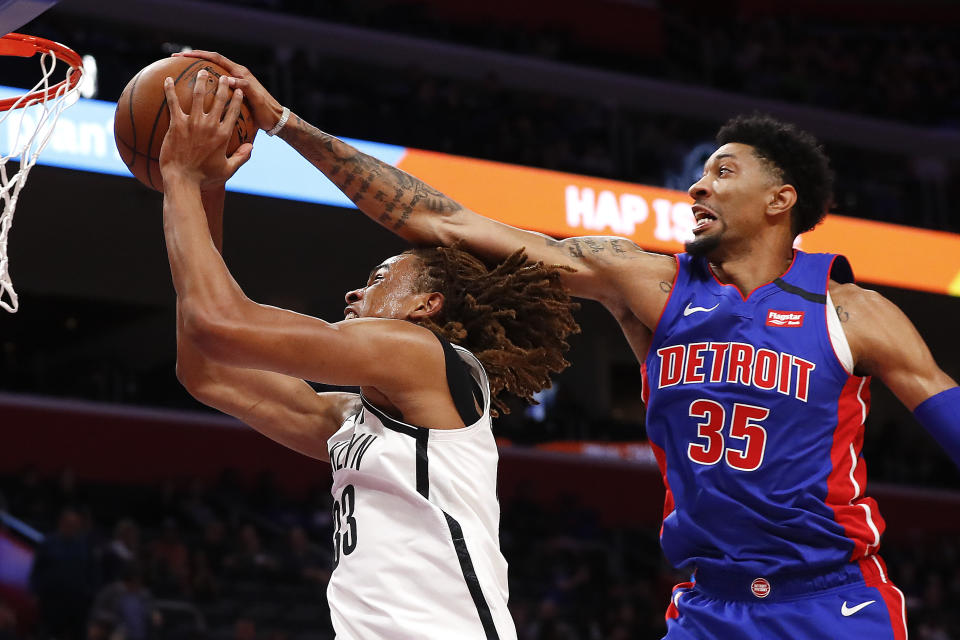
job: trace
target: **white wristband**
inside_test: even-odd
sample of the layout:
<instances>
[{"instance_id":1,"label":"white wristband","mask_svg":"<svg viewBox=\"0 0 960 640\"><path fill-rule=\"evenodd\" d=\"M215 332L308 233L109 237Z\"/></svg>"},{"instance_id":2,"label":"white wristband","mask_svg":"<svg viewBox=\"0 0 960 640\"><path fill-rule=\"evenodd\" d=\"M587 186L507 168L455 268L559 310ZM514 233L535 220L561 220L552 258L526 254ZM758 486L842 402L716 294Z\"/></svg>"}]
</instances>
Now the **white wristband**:
<instances>
[{"instance_id":1,"label":"white wristband","mask_svg":"<svg viewBox=\"0 0 960 640\"><path fill-rule=\"evenodd\" d=\"M287 122L291 113L289 107L283 107L282 115L281 116L277 123L273 128L266 132L267 135L272 137L276 135L280 132Z\"/></svg>"}]
</instances>

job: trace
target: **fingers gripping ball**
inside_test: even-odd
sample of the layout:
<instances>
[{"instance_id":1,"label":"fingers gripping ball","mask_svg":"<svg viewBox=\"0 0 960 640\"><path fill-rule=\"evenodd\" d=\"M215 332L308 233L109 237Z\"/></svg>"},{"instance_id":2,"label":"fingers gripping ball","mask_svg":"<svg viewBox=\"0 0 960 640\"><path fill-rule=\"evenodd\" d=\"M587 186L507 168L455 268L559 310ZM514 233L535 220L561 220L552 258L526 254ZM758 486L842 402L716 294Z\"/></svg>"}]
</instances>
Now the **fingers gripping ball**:
<instances>
[{"instance_id":1,"label":"fingers gripping ball","mask_svg":"<svg viewBox=\"0 0 960 640\"><path fill-rule=\"evenodd\" d=\"M189 112L197 73L202 69L207 71L204 94L204 110L209 109L213 103L219 77L228 73L221 66L201 59L181 57L170 57L155 62L141 70L127 85L118 100L114 124L115 142L121 158L133 175L148 187L162 191L163 185L159 164L161 146L169 125L169 113L163 87L164 78L169 76L174 79L177 96L183 109ZM235 130L227 146L227 155L231 154L243 143L252 142L258 129L245 102L241 107Z\"/></svg>"}]
</instances>

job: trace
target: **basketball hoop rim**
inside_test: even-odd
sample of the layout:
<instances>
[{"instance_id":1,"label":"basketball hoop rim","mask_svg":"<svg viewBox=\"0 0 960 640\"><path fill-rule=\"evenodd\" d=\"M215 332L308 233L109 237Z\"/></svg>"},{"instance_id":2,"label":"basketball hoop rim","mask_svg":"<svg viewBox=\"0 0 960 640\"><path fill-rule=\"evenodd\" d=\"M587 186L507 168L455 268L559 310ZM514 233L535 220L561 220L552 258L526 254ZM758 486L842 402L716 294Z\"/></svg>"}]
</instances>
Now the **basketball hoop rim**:
<instances>
[{"instance_id":1,"label":"basketball hoop rim","mask_svg":"<svg viewBox=\"0 0 960 640\"><path fill-rule=\"evenodd\" d=\"M0 38L0 55L24 57L29 58L36 54L53 53L57 59L62 60L67 63L72 70L68 77L62 81L49 87L48 89L0 100L0 112L9 110L15 106L22 107L40 101L46 101L57 96L65 85L65 93L74 90L79 83L83 73L83 62L80 55L65 45L48 39L17 33L9 33Z\"/></svg>"}]
</instances>

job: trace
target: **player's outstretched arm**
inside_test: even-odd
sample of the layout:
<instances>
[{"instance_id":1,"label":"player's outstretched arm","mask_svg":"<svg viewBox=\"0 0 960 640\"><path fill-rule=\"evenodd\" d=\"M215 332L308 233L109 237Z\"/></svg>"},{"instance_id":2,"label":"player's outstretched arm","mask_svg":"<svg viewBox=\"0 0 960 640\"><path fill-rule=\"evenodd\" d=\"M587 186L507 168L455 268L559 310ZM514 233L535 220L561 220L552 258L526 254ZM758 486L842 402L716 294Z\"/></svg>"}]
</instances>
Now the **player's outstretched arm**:
<instances>
[{"instance_id":1,"label":"player's outstretched arm","mask_svg":"<svg viewBox=\"0 0 960 640\"><path fill-rule=\"evenodd\" d=\"M502 261L523 247L531 260L571 268L561 274L564 284L573 296L601 301L611 307L621 305L625 296L620 280L625 277L632 282L674 267L673 259L645 252L629 239L604 236L571 238L558 240L544 234L518 228L488 218L468 209L416 177L359 150L292 114L279 135L331 180L368 217L403 238L417 245L446 246L457 244L477 255L495 261Z\"/></svg>"},{"instance_id":2,"label":"player's outstretched arm","mask_svg":"<svg viewBox=\"0 0 960 640\"><path fill-rule=\"evenodd\" d=\"M179 301L181 341L189 341L203 357L221 365L277 373L285 376L334 384L375 388L412 420L427 407L437 398L449 401L442 346L429 330L408 322L368 317L334 324L292 312L258 304L248 299L228 271L212 236L204 209L202 186L223 184L250 155L249 145L243 145L229 158L224 153L239 111L241 91L230 92L225 81L221 80L209 111L203 111L202 87L194 91L189 115L181 107L169 78L164 87L170 112L170 126L161 148L160 165L164 180L164 232L172 277ZM429 296L422 303L426 314L432 301ZM279 385L275 377L270 384Z\"/></svg>"},{"instance_id":3,"label":"player's outstretched arm","mask_svg":"<svg viewBox=\"0 0 960 640\"><path fill-rule=\"evenodd\" d=\"M938 366L930 350L910 320L898 307L878 293L849 284L831 286L831 294L851 346L857 373L879 377L897 397L931 433L960 468L960 389L955 381Z\"/></svg>"},{"instance_id":4,"label":"player's outstretched arm","mask_svg":"<svg viewBox=\"0 0 960 640\"><path fill-rule=\"evenodd\" d=\"M562 276L572 295L601 301L610 306L622 304L623 292L619 286L618 273L628 271L632 280L642 277L646 265L658 273L649 275L659 279L660 271L672 269L672 260L644 252L628 239L604 237L587 237L556 240L546 235L509 226L477 214L414 176L367 154L309 124L295 114L290 114L278 134L344 192L369 218L414 244L447 246L459 242L466 250L492 260L501 261L523 246L531 260L574 268ZM268 92L248 69L217 53L197 50L180 55L203 58L220 65L233 75L230 86L242 89L259 127L269 131L277 125L284 111L279 102Z\"/></svg>"}]
</instances>

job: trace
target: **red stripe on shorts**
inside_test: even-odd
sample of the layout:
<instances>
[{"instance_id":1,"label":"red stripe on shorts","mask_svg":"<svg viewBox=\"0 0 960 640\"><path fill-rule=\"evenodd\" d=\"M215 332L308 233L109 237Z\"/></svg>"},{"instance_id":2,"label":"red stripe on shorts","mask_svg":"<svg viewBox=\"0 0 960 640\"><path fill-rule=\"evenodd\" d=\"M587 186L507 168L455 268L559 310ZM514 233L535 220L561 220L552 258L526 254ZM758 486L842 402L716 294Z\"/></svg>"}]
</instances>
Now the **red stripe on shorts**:
<instances>
[{"instance_id":1,"label":"red stripe on shorts","mask_svg":"<svg viewBox=\"0 0 960 640\"><path fill-rule=\"evenodd\" d=\"M676 605L677 590L682 589L691 589L695 586L693 582L687 582L678 584L673 588L670 603L665 614L665 620L675 619L679 617L679 611Z\"/></svg>"},{"instance_id":2,"label":"red stripe on shorts","mask_svg":"<svg viewBox=\"0 0 960 640\"><path fill-rule=\"evenodd\" d=\"M863 574L866 585L877 589L881 595L889 615L894 640L907 640L907 627L905 605L905 598L902 592L890 581L884 561L877 555L871 555L859 562L860 569Z\"/></svg>"}]
</instances>

